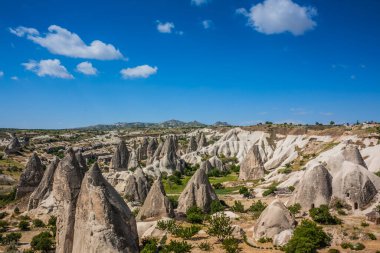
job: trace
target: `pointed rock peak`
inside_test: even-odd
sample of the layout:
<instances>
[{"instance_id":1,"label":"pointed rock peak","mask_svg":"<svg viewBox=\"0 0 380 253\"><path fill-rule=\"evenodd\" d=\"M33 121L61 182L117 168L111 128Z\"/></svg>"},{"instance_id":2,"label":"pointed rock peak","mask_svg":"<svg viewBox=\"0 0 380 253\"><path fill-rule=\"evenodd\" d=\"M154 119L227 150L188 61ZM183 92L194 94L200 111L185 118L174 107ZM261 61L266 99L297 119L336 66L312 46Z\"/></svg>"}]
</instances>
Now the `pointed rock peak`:
<instances>
[{"instance_id":1,"label":"pointed rock peak","mask_svg":"<svg viewBox=\"0 0 380 253\"><path fill-rule=\"evenodd\" d=\"M253 145L248 152L244 158L240 166L239 179L242 180L253 180L262 178L265 174L264 164L261 156L259 150L259 146L257 145Z\"/></svg>"},{"instance_id":2,"label":"pointed rock peak","mask_svg":"<svg viewBox=\"0 0 380 253\"><path fill-rule=\"evenodd\" d=\"M350 161L351 162L362 166L366 168L367 168L366 164L357 146L353 145L347 145L342 151L344 157L346 161Z\"/></svg>"}]
</instances>

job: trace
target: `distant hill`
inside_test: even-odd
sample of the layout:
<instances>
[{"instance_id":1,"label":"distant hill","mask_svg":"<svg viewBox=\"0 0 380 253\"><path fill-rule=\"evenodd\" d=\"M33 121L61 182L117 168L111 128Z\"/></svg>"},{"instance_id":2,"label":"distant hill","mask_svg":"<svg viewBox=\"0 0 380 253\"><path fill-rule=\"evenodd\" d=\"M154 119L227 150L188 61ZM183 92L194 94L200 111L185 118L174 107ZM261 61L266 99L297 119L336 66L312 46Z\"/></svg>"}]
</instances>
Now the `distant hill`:
<instances>
[{"instance_id":1,"label":"distant hill","mask_svg":"<svg viewBox=\"0 0 380 253\"><path fill-rule=\"evenodd\" d=\"M221 127L222 126L231 126L229 123L220 121L218 121L214 123L213 126Z\"/></svg>"},{"instance_id":2,"label":"distant hill","mask_svg":"<svg viewBox=\"0 0 380 253\"><path fill-rule=\"evenodd\" d=\"M133 122L129 122L131 123L124 122L120 122L113 124L102 124L84 127L79 129L85 129L106 130L111 130L121 128L173 128L190 127L194 128L201 127L206 127L209 125L196 121L185 122L173 119L171 120L166 121L159 123L155 123Z\"/></svg>"}]
</instances>

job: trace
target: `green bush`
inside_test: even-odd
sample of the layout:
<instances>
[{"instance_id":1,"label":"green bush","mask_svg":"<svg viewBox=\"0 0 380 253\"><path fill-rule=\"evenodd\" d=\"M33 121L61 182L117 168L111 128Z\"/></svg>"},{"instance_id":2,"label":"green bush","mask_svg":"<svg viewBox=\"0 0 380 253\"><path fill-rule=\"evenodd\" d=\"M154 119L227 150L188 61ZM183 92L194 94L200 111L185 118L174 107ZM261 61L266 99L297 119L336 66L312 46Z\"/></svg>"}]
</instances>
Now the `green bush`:
<instances>
[{"instance_id":1,"label":"green bush","mask_svg":"<svg viewBox=\"0 0 380 253\"><path fill-rule=\"evenodd\" d=\"M326 225L332 225L341 224L342 222L340 219L335 216L332 216L327 205L322 205L318 208L311 208L309 212L311 217L315 222Z\"/></svg>"},{"instance_id":2,"label":"green bush","mask_svg":"<svg viewBox=\"0 0 380 253\"><path fill-rule=\"evenodd\" d=\"M229 169L233 172L238 173L240 172L240 166L235 164L232 164Z\"/></svg>"},{"instance_id":3,"label":"green bush","mask_svg":"<svg viewBox=\"0 0 380 253\"><path fill-rule=\"evenodd\" d=\"M21 220L18 225L18 228L23 231L26 231L30 229L30 225L28 221L24 220Z\"/></svg>"},{"instance_id":4,"label":"green bush","mask_svg":"<svg viewBox=\"0 0 380 253\"><path fill-rule=\"evenodd\" d=\"M368 227L369 225L367 222L363 221L361 223L362 228L363 227Z\"/></svg>"},{"instance_id":5,"label":"green bush","mask_svg":"<svg viewBox=\"0 0 380 253\"><path fill-rule=\"evenodd\" d=\"M293 186L289 186L288 188L292 193L295 189L295 187Z\"/></svg>"},{"instance_id":6,"label":"green bush","mask_svg":"<svg viewBox=\"0 0 380 253\"><path fill-rule=\"evenodd\" d=\"M214 189L224 189L225 188L221 183L217 183L212 185Z\"/></svg>"},{"instance_id":7,"label":"green bush","mask_svg":"<svg viewBox=\"0 0 380 253\"><path fill-rule=\"evenodd\" d=\"M244 198L248 198L251 197L251 194L248 188L247 187L243 187L239 189L239 194L243 195Z\"/></svg>"},{"instance_id":8,"label":"green bush","mask_svg":"<svg viewBox=\"0 0 380 253\"><path fill-rule=\"evenodd\" d=\"M253 218L257 219L260 215L265 209L268 206L265 203L260 200L257 200L259 201L253 203L249 208L248 211L253 213Z\"/></svg>"},{"instance_id":9,"label":"green bush","mask_svg":"<svg viewBox=\"0 0 380 253\"><path fill-rule=\"evenodd\" d=\"M353 250L358 251L365 249L365 246L361 243L359 242L355 243L351 243L343 242L341 245L342 248L345 249L349 249Z\"/></svg>"},{"instance_id":10,"label":"green bush","mask_svg":"<svg viewBox=\"0 0 380 253\"><path fill-rule=\"evenodd\" d=\"M258 240L259 243L263 243L272 242L272 238L262 237Z\"/></svg>"},{"instance_id":11,"label":"green bush","mask_svg":"<svg viewBox=\"0 0 380 253\"><path fill-rule=\"evenodd\" d=\"M241 249L239 247L239 241L235 238L231 237L223 240L222 244L222 248L228 253L236 253L241 251Z\"/></svg>"},{"instance_id":12,"label":"green bush","mask_svg":"<svg viewBox=\"0 0 380 253\"><path fill-rule=\"evenodd\" d=\"M206 242L202 242L198 245L199 249L201 249L203 251L211 251L213 247L212 247L210 243Z\"/></svg>"},{"instance_id":13,"label":"green bush","mask_svg":"<svg viewBox=\"0 0 380 253\"><path fill-rule=\"evenodd\" d=\"M9 225L10 224L6 221L2 220L0 220L0 232L6 232Z\"/></svg>"},{"instance_id":14,"label":"green bush","mask_svg":"<svg viewBox=\"0 0 380 253\"><path fill-rule=\"evenodd\" d=\"M303 220L300 225L296 227L294 231L293 236L290 240L284 247L285 253L308 253L308 252L312 253L316 252L317 249L325 247L329 245L331 240L330 236L323 231L322 227L318 226L315 222L308 220Z\"/></svg>"},{"instance_id":15,"label":"green bush","mask_svg":"<svg viewBox=\"0 0 380 253\"><path fill-rule=\"evenodd\" d=\"M175 230L174 228L173 234L174 236L179 237L183 239L189 239L199 232L201 229L201 227L199 226L192 225L189 227L182 227L178 226Z\"/></svg>"},{"instance_id":16,"label":"green bush","mask_svg":"<svg viewBox=\"0 0 380 253\"><path fill-rule=\"evenodd\" d=\"M189 208L188 209L186 212L186 217L188 222L193 223L201 224L203 222L205 215L202 209L196 206L193 206Z\"/></svg>"},{"instance_id":17,"label":"green bush","mask_svg":"<svg viewBox=\"0 0 380 253\"><path fill-rule=\"evenodd\" d=\"M19 215L20 213L20 211L18 207L15 207L14 212L15 215Z\"/></svg>"},{"instance_id":18,"label":"green bush","mask_svg":"<svg viewBox=\"0 0 380 253\"><path fill-rule=\"evenodd\" d=\"M39 219L34 219L33 222L33 226L36 227L45 227L45 225L43 221Z\"/></svg>"},{"instance_id":19,"label":"green bush","mask_svg":"<svg viewBox=\"0 0 380 253\"><path fill-rule=\"evenodd\" d=\"M4 211L5 212L0 212L0 219L2 219L9 215L8 213Z\"/></svg>"},{"instance_id":20,"label":"green bush","mask_svg":"<svg viewBox=\"0 0 380 253\"><path fill-rule=\"evenodd\" d=\"M171 234L177 227L177 226L175 222L175 220L159 220L157 223L157 228L160 230L166 230L170 232Z\"/></svg>"},{"instance_id":21,"label":"green bush","mask_svg":"<svg viewBox=\"0 0 380 253\"><path fill-rule=\"evenodd\" d=\"M288 207L288 210L294 215L298 214L299 213L301 209L301 205L298 203L296 203Z\"/></svg>"},{"instance_id":22,"label":"green bush","mask_svg":"<svg viewBox=\"0 0 380 253\"><path fill-rule=\"evenodd\" d=\"M158 252L158 240L159 239L151 237L153 238L146 238L142 240L142 246L143 246L141 251L139 252L142 253L154 253Z\"/></svg>"},{"instance_id":23,"label":"green bush","mask_svg":"<svg viewBox=\"0 0 380 253\"><path fill-rule=\"evenodd\" d=\"M264 191L262 195L264 196L268 196L274 194L277 189L277 185L276 183L272 183L272 185L271 185Z\"/></svg>"},{"instance_id":24,"label":"green bush","mask_svg":"<svg viewBox=\"0 0 380 253\"><path fill-rule=\"evenodd\" d=\"M366 234L370 240L377 240L376 236L372 233L368 233Z\"/></svg>"},{"instance_id":25,"label":"green bush","mask_svg":"<svg viewBox=\"0 0 380 253\"><path fill-rule=\"evenodd\" d=\"M176 209L178 206L178 199L173 196L168 196L170 202L173 209Z\"/></svg>"},{"instance_id":26,"label":"green bush","mask_svg":"<svg viewBox=\"0 0 380 253\"><path fill-rule=\"evenodd\" d=\"M231 221L229 217L227 217L222 211L222 213L215 215L211 216L208 221L209 221L209 225L208 228L207 233L212 236L216 236L219 240L223 240L231 236L233 229L231 225Z\"/></svg>"},{"instance_id":27,"label":"green bush","mask_svg":"<svg viewBox=\"0 0 380 253\"><path fill-rule=\"evenodd\" d=\"M185 241L181 241L171 240L170 243L164 246L162 252L165 253L186 253L191 252L192 246Z\"/></svg>"},{"instance_id":28,"label":"green bush","mask_svg":"<svg viewBox=\"0 0 380 253\"><path fill-rule=\"evenodd\" d=\"M167 180L177 185L182 185L182 182L180 177L174 175L170 175Z\"/></svg>"},{"instance_id":29,"label":"green bush","mask_svg":"<svg viewBox=\"0 0 380 253\"><path fill-rule=\"evenodd\" d=\"M281 174L290 174L292 172L292 168L291 167L288 167L280 169L277 171Z\"/></svg>"},{"instance_id":30,"label":"green bush","mask_svg":"<svg viewBox=\"0 0 380 253\"><path fill-rule=\"evenodd\" d=\"M12 233L8 233L5 237L1 237L1 244L6 245L11 245L9 244L13 243L17 244L21 238L22 237L21 233L20 233L10 232Z\"/></svg>"},{"instance_id":31,"label":"green bush","mask_svg":"<svg viewBox=\"0 0 380 253\"><path fill-rule=\"evenodd\" d=\"M56 216L51 216L48 221L48 225L50 228L51 232L52 232L54 237L55 237L57 228L56 226L57 218Z\"/></svg>"},{"instance_id":32,"label":"green bush","mask_svg":"<svg viewBox=\"0 0 380 253\"><path fill-rule=\"evenodd\" d=\"M245 212L244 207L244 205L239 201L234 201L234 205L231 208L232 211L236 212L243 213Z\"/></svg>"},{"instance_id":33,"label":"green bush","mask_svg":"<svg viewBox=\"0 0 380 253\"><path fill-rule=\"evenodd\" d=\"M31 246L33 250L39 250L45 252L46 252L54 248L54 240L51 234L50 233L45 231L46 232L41 232L41 233L33 237L31 242Z\"/></svg>"},{"instance_id":34,"label":"green bush","mask_svg":"<svg viewBox=\"0 0 380 253\"><path fill-rule=\"evenodd\" d=\"M213 214L224 210L225 208L219 200L213 200L211 204L211 214Z\"/></svg>"}]
</instances>

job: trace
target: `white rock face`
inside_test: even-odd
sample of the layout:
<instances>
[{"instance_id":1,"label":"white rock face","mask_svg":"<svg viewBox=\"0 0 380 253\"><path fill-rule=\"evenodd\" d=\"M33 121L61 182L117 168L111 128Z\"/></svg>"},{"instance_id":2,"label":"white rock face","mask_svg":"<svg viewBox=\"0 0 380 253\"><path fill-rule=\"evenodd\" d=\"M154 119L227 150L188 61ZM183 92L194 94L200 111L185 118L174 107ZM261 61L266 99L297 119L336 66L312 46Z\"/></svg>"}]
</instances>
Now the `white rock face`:
<instances>
[{"instance_id":1,"label":"white rock face","mask_svg":"<svg viewBox=\"0 0 380 253\"><path fill-rule=\"evenodd\" d=\"M293 230L291 229L287 229L289 230L285 230L274 236L273 240L273 244L277 246L283 246L288 243L291 238L293 234Z\"/></svg>"},{"instance_id":2,"label":"white rock face","mask_svg":"<svg viewBox=\"0 0 380 253\"><path fill-rule=\"evenodd\" d=\"M211 204L213 200L219 200L213 189L204 170L199 168L194 174L187 184L184 190L179 197L178 201L178 205L177 212L180 213L186 213L187 209L193 206L197 206L205 212L209 212L211 208Z\"/></svg>"},{"instance_id":3,"label":"white rock face","mask_svg":"<svg viewBox=\"0 0 380 253\"><path fill-rule=\"evenodd\" d=\"M240 168L239 176L239 180L253 180L262 178L265 174L265 170L264 166L259 150L259 146L255 145L253 145L241 163Z\"/></svg>"},{"instance_id":4,"label":"white rock face","mask_svg":"<svg viewBox=\"0 0 380 253\"><path fill-rule=\"evenodd\" d=\"M77 203L75 219L74 237L72 253L81 253L85 252L92 253L102 252L106 253L123 252L139 252L137 228L135 218L124 201L109 183L103 177L96 162L93 167L87 172L83 180Z\"/></svg>"},{"instance_id":5,"label":"white rock face","mask_svg":"<svg viewBox=\"0 0 380 253\"><path fill-rule=\"evenodd\" d=\"M266 207L266 208L261 214L254 228L254 239L258 240L263 237L270 238L274 239L274 237L282 232L282 231L292 229L295 227L295 222L294 218L284 204L280 200L276 200Z\"/></svg>"},{"instance_id":6,"label":"white rock face","mask_svg":"<svg viewBox=\"0 0 380 253\"><path fill-rule=\"evenodd\" d=\"M333 196L343 200L350 204L354 210L365 207L366 205L370 203L377 193L378 192L375 186L370 177L370 173L367 169L360 165L349 162L343 162L343 167L334 177L332 183L333 192Z\"/></svg>"},{"instance_id":7,"label":"white rock face","mask_svg":"<svg viewBox=\"0 0 380 253\"><path fill-rule=\"evenodd\" d=\"M215 168L219 170L220 171L224 171L226 170L225 166L224 166L222 161L216 156L212 156L214 157L211 157L208 161L213 169L214 168Z\"/></svg>"},{"instance_id":8,"label":"white rock face","mask_svg":"<svg viewBox=\"0 0 380 253\"><path fill-rule=\"evenodd\" d=\"M66 153L64 158L59 163L54 176L52 195L54 199L54 202L58 208L57 213L57 224L56 247L56 253L63 253L72 252L73 246L74 232L75 216L77 201L81 186L83 175L80 167L73 150L69 149Z\"/></svg>"},{"instance_id":9,"label":"white rock face","mask_svg":"<svg viewBox=\"0 0 380 253\"><path fill-rule=\"evenodd\" d=\"M362 155L369 170L369 171L374 172L379 172L380 170L380 145L376 145L376 146L367 147L360 151Z\"/></svg>"},{"instance_id":10,"label":"white rock face","mask_svg":"<svg viewBox=\"0 0 380 253\"><path fill-rule=\"evenodd\" d=\"M332 177L326 168L322 164L310 169L307 169L291 198L288 203L288 205L299 203L303 210L308 210L314 207L318 207L321 205L329 205L332 194Z\"/></svg>"}]
</instances>

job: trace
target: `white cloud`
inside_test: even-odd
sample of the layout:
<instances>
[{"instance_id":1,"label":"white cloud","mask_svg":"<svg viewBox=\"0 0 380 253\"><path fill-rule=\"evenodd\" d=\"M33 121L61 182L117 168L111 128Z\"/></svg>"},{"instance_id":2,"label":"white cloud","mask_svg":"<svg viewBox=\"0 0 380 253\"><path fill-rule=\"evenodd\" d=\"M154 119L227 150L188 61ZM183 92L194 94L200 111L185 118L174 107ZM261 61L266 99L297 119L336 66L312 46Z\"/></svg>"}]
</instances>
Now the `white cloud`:
<instances>
[{"instance_id":1,"label":"white cloud","mask_svg":"<svg viewBox=\"0 0 380 253\"><path fill-rule=\"evenodd\" d=\"M25 67L26 71L27 70L31 71L35 73L39 76L48 76L66 79L72 79L74 78L61 63L58 59L48 59L46 60L42 60L38 62L33 60L30 60L29 62L21 64Z\"/></svg>"},{"instance_id":2,"label":"white cloud","mask_svg":"<svg viewBox=\"0 0 380 253\"><path fill-rule=\"evenodd\" d=\"M9 27L9 31L13 34L19 37L23 37L25 34L30 35L39 35L39 31L33 28L29 28L22 26L20 26L14 29L10 28Z\"/></svg>"},{"instance_id":3,"label":"white cloud","mask_svg":"<svg viewBox=\"0 0 380 253\"><path fill-rule=\"evenodd\" d=\"M54 54L77 58L81 58L103 60L111 60L124 58L120 51L111 44L106 44L101 41L97 40L92 41L88 46L77 34L73 33L66 29L56 25L52 25L48 28L48 32L45 37L39 35L39 33L36 29L32 28L19 27L15 29L10 29L11 32L20 37L26 36L26 38L47 49Z\"/></svg>"},{"instance_id":4,"label":"white cloud","mask_svg":"<svg viewBox=\"0 0 380 253\"><path fill-rule=\"evenodd\" d=\"M213 21L211 20L204 20L203 22L202 20L202 25L204 29L209 29L213 27Z\"/></svg>"},{"instance_id":5,"label":"white cloud","mask_svg":"<svg viewBox=\"0 0 380 253\"><path fill-rule=\"evenodd\" d=\"M151 75L156 74L158 69L157 67L152 67L148 65L143 65L132 68L129 68L123 69L119 72L121 73L123 78L126 79L142 78L146 78L150 76Z\"/></svg>"},{"instance_id":6,"label":"white cloud","mask_svg":"<svg viewBox=\"0 0 380 253\"><path fill-rule=\"evenodd\" d=\"M191 0L191 3L192 5L201 6L210 2L212 1L210 0Z\"/></svg>"},{"instance_id":7,"label":"white cloud","mask_svg":"<svg viewBox=\"0 0 380 253\"><path fill-rule=\"evenodd\" d=\"M312 7L307 7L301 6L289 0L265 0L264 2L253 6L249 11L243 8L236 10L237 13L242 14L248 18L248 24L253 27L257 31L268 35L289 32L296 36L304 34L305 32L314 28L317 24L312 18L317 15L316 9Z\"/></svg>"},{"instance_id":8,"label":"white cloud","mask_svg":"<svg viewBox=\"0 0 380 253\"><path fill-rule=\"evenodd\" d=\"M157 22L157 30L161 33L172 33L172 31L173 31L175 27L174 23L170 22L161 23L158 19Z\"/></svg>"},{"instance_id":9,"label":"white cloud","mask_svg":"<svg viewBox=\"0 0 380 253\"><path fill-rule=\"evenodd\" d=\"M0 78L4 76L4 72L2 71L0 71Z\"/></svg>"},{"instance_id":10,"label":"white cloud","mask_svg":"<svg viewBox=\"0 0 380 253\"><path fill-rule=\"evenodd\" d=\"M76 68L77 71L83 74L88 75L96 75L98 71L95 67L93 67L92 63L85 61L86 62L79 63Z\"/></svg>"},{"instance_id":11,"label":"white cloud","mask_svg":"<svg viewBox=\"0 0 380 253\"><path fill-rule=\"evenodd\" d=\"M16 81L20 79L16 76L12 76L11 79L12 80Z\"/></svg>"}]
</instances>

